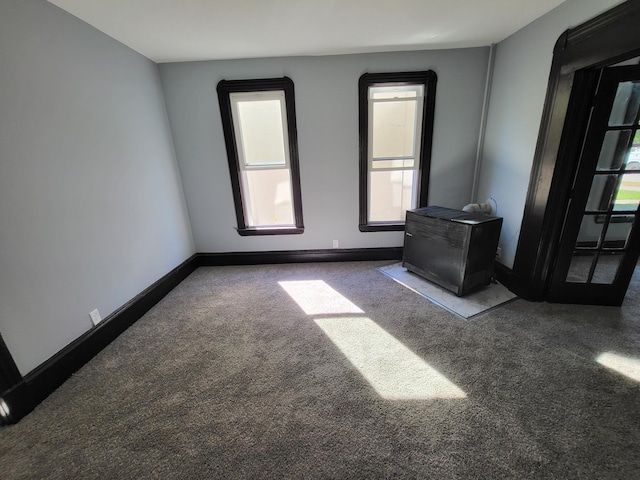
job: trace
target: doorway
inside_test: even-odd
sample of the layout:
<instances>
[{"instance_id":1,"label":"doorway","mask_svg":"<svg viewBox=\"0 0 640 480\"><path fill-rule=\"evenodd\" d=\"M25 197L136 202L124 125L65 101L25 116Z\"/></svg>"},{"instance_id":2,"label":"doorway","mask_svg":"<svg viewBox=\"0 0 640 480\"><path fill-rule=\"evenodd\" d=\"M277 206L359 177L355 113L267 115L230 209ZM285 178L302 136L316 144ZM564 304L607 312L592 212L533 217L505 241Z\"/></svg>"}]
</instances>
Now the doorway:
<instances>
[{"instance_id":1,"label":"doorway","mask_svg":"<svg viewBox=\"0 0 640 480\"><path fill-rule=\"evenodd\" d=\"M596 174L592 170L590 181L578 182L578 174L584 170L583 160L585 134L591 127L592 104L584 99L593 99L607 67L640 56L640 38L637 33L637 26L640 22L640 0L630 0L562 34L556 43L518 244L513 269L497 268L499 280L522 298L535 301L550 300L561 302L619 304L622 300L603 299L591 301L591 294L603 285L612 290L609 283L599 283L606 259L617 263L613 280L623 274L622 269L632 268L629 257L622 259L620 254L635 251L638 241L632 222L616 217L629 210L618 211L622 198L617 196L620 185L628 186L626 175L633 173L633 164L615 171L611 168ZM629 228L624 247L614 252L615 239L621 235L613 235L615 230ZM572 288L590 285L593 290L569 295L566 290L558 290L559 282ZM594 201L587 206L591 184L596 175L603 184L594 189ZM568 276L570 270L579 271L579 261L583 261L581 281L570 281L578 277ZM611 191L613 206L592 203L605 197ZM591 215L592 225L586 223L581 237L579 232L585 215ZM597 166L601 143L589 159ZM601 234L595 245L595 232L587 232L588 225ZM603 143L608 127L599 129ZM590 260L577 259L572 267L572 260L580 256L591 256Z\"/></svg>"}]
</instances>

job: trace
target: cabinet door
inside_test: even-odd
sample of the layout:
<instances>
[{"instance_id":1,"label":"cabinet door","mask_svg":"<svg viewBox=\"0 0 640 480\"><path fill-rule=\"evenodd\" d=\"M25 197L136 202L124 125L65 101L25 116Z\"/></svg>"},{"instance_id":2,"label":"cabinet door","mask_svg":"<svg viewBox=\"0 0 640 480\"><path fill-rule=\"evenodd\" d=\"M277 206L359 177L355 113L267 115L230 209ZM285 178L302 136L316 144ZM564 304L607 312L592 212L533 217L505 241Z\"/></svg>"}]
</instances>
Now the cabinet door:
<instances>
[{"instance_id":1,"label":"cabinet door","mask_svg":"<svg viewBox=\"0 0 640 480\"><path fill-rule=\"evenodd\" d=\"M405 230L405 239L403 255L403 264L406 268L457 294L462 284L465 230L464 226L455 224L451 222L427 218L419 221L412 221L408 219Z\"/></svg>"}]
</instances>

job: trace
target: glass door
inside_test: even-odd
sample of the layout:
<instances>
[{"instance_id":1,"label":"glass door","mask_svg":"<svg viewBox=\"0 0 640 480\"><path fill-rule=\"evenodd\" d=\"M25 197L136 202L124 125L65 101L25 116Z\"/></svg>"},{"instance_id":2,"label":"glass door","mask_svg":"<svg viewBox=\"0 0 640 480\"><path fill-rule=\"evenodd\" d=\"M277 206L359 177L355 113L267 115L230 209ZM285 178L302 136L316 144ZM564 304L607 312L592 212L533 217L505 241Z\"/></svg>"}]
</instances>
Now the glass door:
<instances>
[{"instance_id":1,"label":"glass door","mask_svg":"<svg viewBox=\"0 0 640 480\"><path fill-rule=\"evenodd\" d=\"M639 255L638 208L640 201L640 66L603 68L591 113L591 117L582 148L580 160L563 229L558 256L552 278L547 299L554 302L611 305L621 305Z\"/></svg>"}]
</instances>

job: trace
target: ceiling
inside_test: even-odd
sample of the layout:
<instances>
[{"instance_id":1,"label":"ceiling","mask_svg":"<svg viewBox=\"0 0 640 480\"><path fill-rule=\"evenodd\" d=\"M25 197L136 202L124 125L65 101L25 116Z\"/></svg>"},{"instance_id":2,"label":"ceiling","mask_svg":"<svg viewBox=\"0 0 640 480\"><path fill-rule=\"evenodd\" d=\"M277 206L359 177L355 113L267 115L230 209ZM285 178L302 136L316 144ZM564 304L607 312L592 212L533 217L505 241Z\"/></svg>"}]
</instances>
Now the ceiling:
<instances>
[{"instance_id":1,"label":"ceiling","mask_svg":"<svg viewBox=\"0 0 640 480\"><path fill-rule=\"evenodd\" d=\"M559 5L563 0L48 0L54 4L158 63L201 60L318 55L485 46L499 42L532 21Z\"/></svg>"}]
</instances>

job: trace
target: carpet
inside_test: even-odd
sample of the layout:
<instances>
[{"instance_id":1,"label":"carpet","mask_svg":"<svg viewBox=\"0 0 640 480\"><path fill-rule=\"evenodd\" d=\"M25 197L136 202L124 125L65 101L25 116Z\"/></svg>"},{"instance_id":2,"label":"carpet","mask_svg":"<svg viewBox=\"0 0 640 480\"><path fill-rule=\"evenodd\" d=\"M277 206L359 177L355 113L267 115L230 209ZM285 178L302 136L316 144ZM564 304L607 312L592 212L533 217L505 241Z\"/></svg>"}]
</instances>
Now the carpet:
<instances>
[{"instance_id":1,"label":"carpet","mask_svg":"<svg viewBox=\"0 0 640 480\"><path fill-rule=\"evenodd\" d=\"M640 383L619 372L620 360L640 358L640 279L636 279L622 308L532 303L518 298L467 323L377 271L389 261L213 267L200 267L16 425L0 427L0 476L1 480L204 479L564 479L632 479L640 472Z\"/></svg>"},{"instance_id":2,"label":"carpet","mask_svg":"<svg viewBox=\"0 0 640 480\"><path fill-rule=\"evenodd\" d=\"M380 271L405 287L421 295L433 303L466 320L472 319L517 298L518 297L501 284L496 282L463 297L459 297L447 290L413 273L409 272L399 262L391 265L379 267Z\"/></svg>"}]
</instances>

